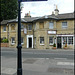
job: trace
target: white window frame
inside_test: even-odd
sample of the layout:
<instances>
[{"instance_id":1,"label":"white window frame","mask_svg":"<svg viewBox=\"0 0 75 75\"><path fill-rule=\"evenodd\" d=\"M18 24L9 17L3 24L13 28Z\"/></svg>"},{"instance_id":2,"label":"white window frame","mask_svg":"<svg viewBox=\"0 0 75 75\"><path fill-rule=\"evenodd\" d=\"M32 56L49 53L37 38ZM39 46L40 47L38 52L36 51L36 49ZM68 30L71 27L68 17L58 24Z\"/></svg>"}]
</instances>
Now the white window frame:
<instances>
[{"instance_id":1,"label":"white window frame","mask_svg":"<svg viewBox=\"0 0 75 75\"><path fill-rule=\"evenodd\" d=\"M44 45L44 40L43 43L40 43L40 45ZM45 39L43 38L45 37L40 37L40 41L39 42L41 41L41 38Z\"/></svg>"},{"instance_id":2,"label":"white window frame","mask_svg":"<svg viewBox=\"0 0 75 75\"><path fill-rule=\"evenodd\" d=\"M49 22L49 29L53 29L54 27L54 22Z\"/></svg>"},{"instance_id":3,"label":"white window frame","mask_svg":"<svg viewBox=\"0 0 75 75\"><path fill-rule=\"evenodd\" d=\"M3 26L3 32L6 32L6 26ZM4 30L4 28L5 28L5 29Z\"/></svg>"},{"instance_id":4,"label":"white window frame","mask_svg":"<svg viewBox=\"0 0 75 75\"><path fill-rule=\"evenodd\" d=\"M11 37L11 42L12 45L16 44L15 43L15 37ZM12 38L14 38L14 42L12 39ZM13 44L12 42L13 41Z\"/></svg>"},{"instance_id":5,"label":"white window frame","mask_svg":"<svg viewBox=\"0 0 75 75\"><path fill-rule=\"evenodd\" d=\"M62 22L62 29L67 29L68 25L67 22ZM63 26L63 23L66 23L66 26Z\"/></svg>"},{"instance_id":6,"label":"white window frame","mask_svg":"<svg viewBox=\"0 0 75 75\"><path fill-rule=\"evenodd\" d=\"M54 38L55 37L51 36L49 38L49 45L53 45L54 43ZM52 38L53 43L50 43L50 38Z\"/></svg>"}]
</instances>

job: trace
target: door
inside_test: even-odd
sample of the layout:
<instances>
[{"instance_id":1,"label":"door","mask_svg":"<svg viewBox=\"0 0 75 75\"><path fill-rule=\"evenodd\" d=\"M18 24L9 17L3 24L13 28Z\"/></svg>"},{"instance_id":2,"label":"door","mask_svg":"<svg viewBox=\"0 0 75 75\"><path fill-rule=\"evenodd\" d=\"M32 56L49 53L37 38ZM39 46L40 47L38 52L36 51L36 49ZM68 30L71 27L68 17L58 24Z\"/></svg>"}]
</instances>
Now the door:
<instances>
[{"instance_id":1,"label":"door","mask_svg":"<svg viewBox=\"0 0 75 75\"><path fill-rule=\"evenodd\" d=\"M32 48L32 38L29 38L29 48Z\"/></svg>"},{"instance_id":2,"label":"door","mask_svg":"<svg viewBox=\"0 0 75 75\"><path fill-rule=\"evenodd\" d=\"M57 48L61 48L61 37L57 37Z\"/></svg>"}]
</instances>

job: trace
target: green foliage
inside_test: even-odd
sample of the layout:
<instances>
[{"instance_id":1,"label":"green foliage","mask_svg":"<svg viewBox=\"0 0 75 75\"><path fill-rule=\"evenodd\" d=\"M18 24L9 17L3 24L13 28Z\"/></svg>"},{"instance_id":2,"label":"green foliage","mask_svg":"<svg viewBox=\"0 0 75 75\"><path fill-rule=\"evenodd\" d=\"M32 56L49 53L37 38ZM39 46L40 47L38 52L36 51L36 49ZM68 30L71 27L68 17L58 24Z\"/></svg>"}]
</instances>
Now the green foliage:
<instances>
[{"instance_id":1,"label":"green foliage","mask_svg":"<svg viewBox=\"0 0 75 75\"><path fill-rule=\"evenodd\" d=\"M0 11L1 9L1 15L0 16L1 20L13 19L17 17L18 13L17 9L18 11L18 0L2 0L0 1L1 7Z\"/></svg>"},{"instance_id":2,"label":"green foliage","mask_svg":"<svg viewBox=\"0 0 75 75\"><path fill-rule=\"evenodd\" d=\"M53 47L56 47L56 44L54 42Z\"/></svg>"},{"instance_id":3,"label":"green foliage","mask_svg":"<svg viewBox=\"0 0 75 75\"><path fill-rule=\"evenodd\" d=\"M8 39L4 39L3 41L2 39L2 43L8 43Z\"/></svg>"}]
</instances>

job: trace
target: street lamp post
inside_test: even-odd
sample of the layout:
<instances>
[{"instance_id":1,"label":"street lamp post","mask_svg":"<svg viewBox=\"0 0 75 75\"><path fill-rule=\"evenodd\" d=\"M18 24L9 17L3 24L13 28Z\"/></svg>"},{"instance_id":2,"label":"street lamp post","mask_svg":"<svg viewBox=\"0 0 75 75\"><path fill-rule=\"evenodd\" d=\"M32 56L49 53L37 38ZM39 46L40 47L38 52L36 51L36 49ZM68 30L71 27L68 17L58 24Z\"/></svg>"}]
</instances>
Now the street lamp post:
<instances>
[{"instance_id":1,"label":"street lamp post","mask_svg":"<svg viewBox=\"0 0 75 75\"><path fill-rule=\"evenodd\" d=\"M21 47L22 49L21 42L21 14L20 3L22 2L18 1L18 43L17 50L18 48L17 55L18 59L17 60L17 75L22 75L22 58Z\"/></svg>"}]
</instances>

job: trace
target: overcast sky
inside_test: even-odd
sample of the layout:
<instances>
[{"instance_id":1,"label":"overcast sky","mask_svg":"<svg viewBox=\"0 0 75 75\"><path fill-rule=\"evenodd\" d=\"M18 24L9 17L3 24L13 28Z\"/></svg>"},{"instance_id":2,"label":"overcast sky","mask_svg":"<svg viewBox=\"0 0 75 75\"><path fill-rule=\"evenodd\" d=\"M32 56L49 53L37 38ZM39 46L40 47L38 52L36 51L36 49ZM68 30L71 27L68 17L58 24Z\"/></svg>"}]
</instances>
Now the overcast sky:
<instances>
[{"instance_id":1,"label":"overcast sky","mask_svg":"<svg viewBox=\"0 0 75 75\"><path fill-rule=\"evenodd\" d=\"M35 2L22 2L23 4L23 6L21 15L22 19L25 15L25 13L28 13L30 11L31 16L34 17L42 16L47 15L51 15L52 14L52 10L53 12L56 7L54 6L57 5L59 10L59 14L65 13L69 13L74 12L74 0L49 0L47 1L41 1L37 2L39 1Z\"/></svg>"}]
</instances>

